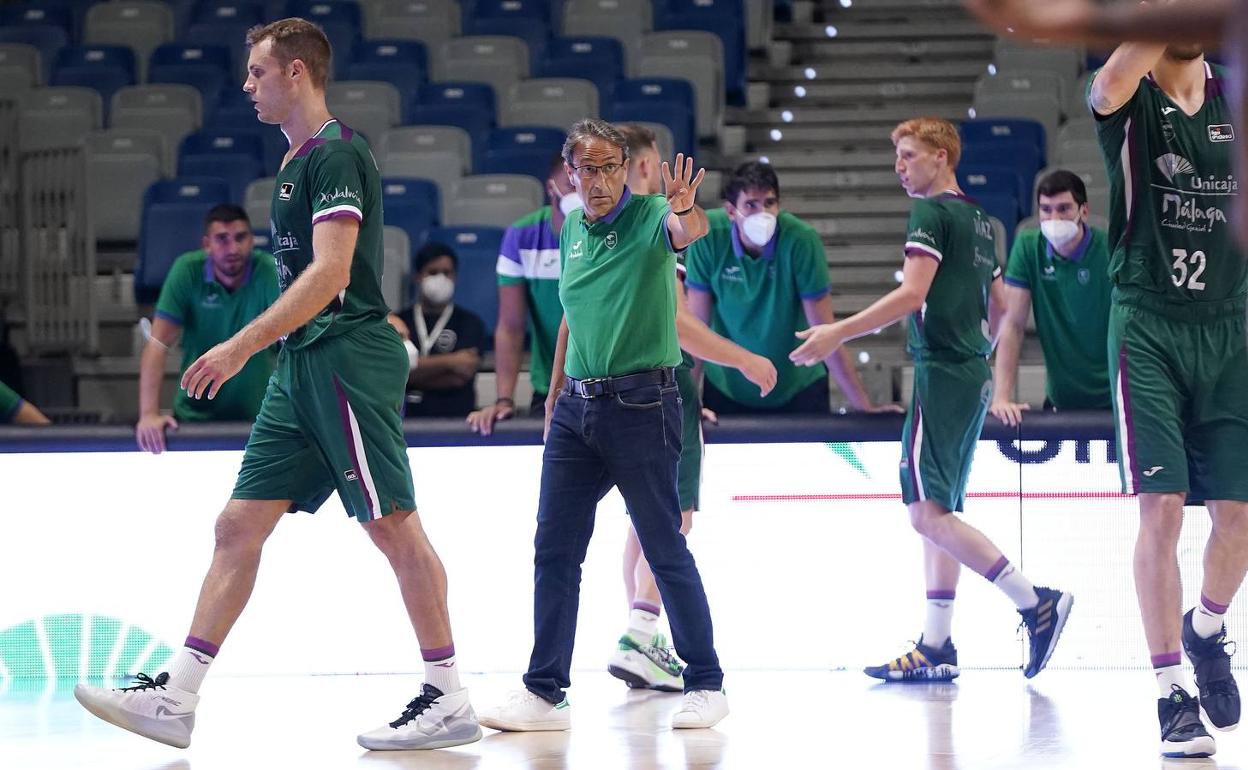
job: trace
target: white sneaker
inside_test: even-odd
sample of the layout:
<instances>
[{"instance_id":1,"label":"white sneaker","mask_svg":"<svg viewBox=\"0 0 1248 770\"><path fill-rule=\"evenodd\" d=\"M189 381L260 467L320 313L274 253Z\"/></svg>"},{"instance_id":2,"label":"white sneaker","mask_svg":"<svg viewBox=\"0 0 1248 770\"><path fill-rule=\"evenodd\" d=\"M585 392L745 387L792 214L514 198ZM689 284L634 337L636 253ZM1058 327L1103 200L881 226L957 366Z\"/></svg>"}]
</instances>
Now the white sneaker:
<instances>
[{"instance_id":1,"label":"white sneaker","mask_svg":"<svg viewBox=\"0 0 1248 770\"><path fill-rule=\"evenodd\" d=\"M669 692L683 692L683 664L668 647L666 636L657 633L648 644L640 644L628 633L620 638L617 649L609 661L608 672L633 688L651 689Z\"/></svg>"},{"instance_id":2,"label":"white sneaker","mask_svg":"<svg viewBox=\"0 0 1248 770\"><path fill-rule=\"evenodd\" d=\"M357 741L363 748L374 750L406 750L443 748L475 742L483 736L476 715L471 706L466 687L448 695L428 684L423 684L421 695L409 703L398 719L372 731L359 735Z\"/></svg>"},{"instance_id":3,"label":"white sneaker","mask_svg":"<svg viewBox=\"0 0 1248 770\"><path fill-rule=\"evenodd\" d=\"M681 707L673 716L672 727L676 729L695 729L712 727L729 714L729 708L724 691L692 690L684 694Z\"/></svg>"},{"instance_id":4,"label":"white sneaker","mask_svg":"<svg viewBox=\"0 0 1248 770\"><path fill-rule=\"evenodd\" d=\"M566 697L561 703L554 705L525 689L512 692L504 704L483 712L480 724L500 731L561 731L570 729L570 706Z\"/></svg>"},{"instance_id":5,"label":"white sneaker","mask_svg":"<svg viewBox=\"0 0 1248 770\"><path fill-rule=\"evenodd\" d=\"M107 722L156 741L179 748L188 748L195 720L194 713L199 696L168 684L169 674L163 671L154 679L141 673L136 676L137 684L129 688L111 689L98 688L80 684L74 690L75 697L88 711Z\"/></svg>"}]
</instances>

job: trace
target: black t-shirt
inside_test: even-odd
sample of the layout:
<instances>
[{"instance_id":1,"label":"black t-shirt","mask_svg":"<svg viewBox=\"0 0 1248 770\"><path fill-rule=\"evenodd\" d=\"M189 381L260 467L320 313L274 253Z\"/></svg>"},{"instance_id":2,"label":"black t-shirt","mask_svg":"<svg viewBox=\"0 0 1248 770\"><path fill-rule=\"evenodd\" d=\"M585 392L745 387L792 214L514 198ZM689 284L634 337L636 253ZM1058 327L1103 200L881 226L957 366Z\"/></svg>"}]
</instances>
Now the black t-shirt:
<instances>
[{"instance_id":1,"label":"black t-shirt","mask_svg":"<svg viewBox=\"0 0 1248 770\"><path fill-rule=\"evenodd\" d=\"M466 417L476 407L475 376L473 381L459 388L435 390L418 390L409 385L407 389L405 417ZM455 306L445 327L434 341L429 355L445 354L472 348L482 351L486 340L486 327L480 317L468 310ZM420 347L414 316L414 307L408 307L398 314L410 331L413 343ZM432 333L439 319L439 314L424 312L425 327Z\"/></svg>"}]
</instances>

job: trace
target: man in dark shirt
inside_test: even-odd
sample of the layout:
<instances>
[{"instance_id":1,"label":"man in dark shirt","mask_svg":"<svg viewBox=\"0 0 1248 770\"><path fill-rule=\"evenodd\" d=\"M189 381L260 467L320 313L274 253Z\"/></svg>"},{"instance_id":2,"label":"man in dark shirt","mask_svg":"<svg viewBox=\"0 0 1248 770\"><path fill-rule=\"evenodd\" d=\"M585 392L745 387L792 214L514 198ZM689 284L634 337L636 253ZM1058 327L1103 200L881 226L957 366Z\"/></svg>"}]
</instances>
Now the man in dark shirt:
<instances>
[{"instance_id":1,"label":"man in dark shirt","mask_svg":"<svg viewBox=\"0 0 1248 770\"><path fill-rule=\"evenodd\" d=\"M410 417L464 417L476 407L475 379L486 337L486 328L481 318L471 311L454 305L453 299L458 260L454 250L443 244L430 241L416 254L413 279L417 303L398 314L409 332L411 341L419 352L418 365L411 370L407 387L405 416Z\"/></svg>"}]
</instances>

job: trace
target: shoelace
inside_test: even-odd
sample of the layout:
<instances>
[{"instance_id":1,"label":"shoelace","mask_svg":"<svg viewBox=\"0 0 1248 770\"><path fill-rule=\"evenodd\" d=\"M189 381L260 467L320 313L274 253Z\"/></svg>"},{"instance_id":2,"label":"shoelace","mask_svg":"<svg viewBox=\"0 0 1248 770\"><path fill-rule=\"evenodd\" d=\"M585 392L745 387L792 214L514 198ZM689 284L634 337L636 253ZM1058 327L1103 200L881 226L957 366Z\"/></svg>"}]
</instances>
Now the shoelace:
<instances>
[{"instance_id":1,"label":"shoelace","mask_svg":"<svg viewBox=\"0 0 1248 770\"><path fill-rule=\"evenodd\" d=\"M147 689L164 689L170 675L166 672L162 672L154 679L144 673L138 673L134 680L139 683L130 687L121 688L121 692L135 692L144 691Z\"/></svg>"},{"instance_id":2,"label":"shoelace","mask_svg":"<svg viewBox=\"0 0 1248 770\"><path fill-rule=\"evenodd\" d=\"M408 703L404 711L398 719L388 724L393 728L398 728L410 722L429 709L437 697L423 691L422 694Z\"/></svg>"},{"instance_id":3,"label":"shoelace","mask_svg":"<svg viewBox=\"0 0 1248 770\"><path fill-rule=\"evenodd\" d=\"M1192 698L1180 685L1172 685L1172 694L1167 700L1175 707L1163 728L1163 733L1169 733L1189 714L1193 714L1199 723L1199 704L1196 698Z\"/></svg>"},{"instance_id":4,"label":"shoelace","mask_svg":"<svg viewBox=\"0 0 1248 770\"><path fill-rule=\"evenodd\" d=\"M667 646L667 640L665 636L661 635L656 635L652 640L650 647L653 652L655 657L670 671L678 673L684 669L673 649Z\"/></svg>"},{"instance_id":5,"label":"shoelace","mask_svg":"<svg viewBox=\"0 0 1248 770\"><path fill-rule=\"evenodd\" d=\"M690 692L685 693L681 711L700 710L708 705L710 690L695 690Z\"/></svg>"}]
</instances>

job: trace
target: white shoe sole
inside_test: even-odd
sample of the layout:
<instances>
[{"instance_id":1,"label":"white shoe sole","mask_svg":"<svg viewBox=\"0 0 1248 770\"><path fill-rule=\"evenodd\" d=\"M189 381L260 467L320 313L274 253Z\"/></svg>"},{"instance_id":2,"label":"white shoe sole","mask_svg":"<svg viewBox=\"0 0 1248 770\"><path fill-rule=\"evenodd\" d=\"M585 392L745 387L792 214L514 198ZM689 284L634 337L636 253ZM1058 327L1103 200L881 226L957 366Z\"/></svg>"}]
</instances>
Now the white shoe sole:
<instances>
[{"instance_id":1,"label":"white shoe sole","mask_svg":"<svg viewBox=\"0 0 1248 770\"><path fill-rule=\"evenodd\" d=\"M485 716L479 719L482 726L505 732L530 732L553 731L565 731L571 728L570 720L554 720L530 722L516 722Z\"/></svg>"},{"instance_id":2,"label":"white shoe sole","mask_svg":"<svg viewBox=\"0 0 1248 770\"><path fill-rule=\"evenodd\" d=\"M1073 594L1063 592L1062 596L1058 601L1056 610L1057 618L1055 622L1055 628L1044 656L1035 673L1029 678L1033 678L1045 669L1056 647L1067 620L1073 604Z\"/></svg>"},{"instance_id":3,"label":"white shoe sole","mask_svg":"<svg viewBox=\"0 0 1248 770\"><path fill-rule=\"evenodd\" d=\"M1168 758L1203 758L1212 756L1216 751L1216 745L1214 739L1208 735L1186 742L1176 742L1172 743L1162 742L1161 747L1161 756Z\"/></svg>"},{"instance_id":4,"label":"white shoe sole","mask_svg":"<svg viewBox=\"0 0 1248 770\"><path fill-rule=\"evenodd\" d=\"M1220 727L1211 720L1208 713L1205 709L1202 702L1200 709L1206 723L1217 731L1227 733L1235 731L1238 726L1238 722L1224 727Z\"/></svg>"},{"instance_id":5,"label":"white shoe sole","mask_svg":"<svg viewBox=\"0 0 1248 770\"><path fill-rule=\"evenodd\" d=\"M458 738L451 738L424 742L419 745L399 740L370 739L362 735L357 737L357 743L362 747L369 750L380 751L433 750L469 744L481 740L483 734L479 725L470 737Z\"/></svg>"},{"instance_id":6,"label":"white shoe sole","mask_svg":"<svg viewBox=\"0 0 1248 770\"><path fill-rule=\"evenodd\" d=\"M672 724L672 729L708 729L713 727L725 718L729 714L726 712L713 719L705 720L701 720L696 722L688 721L681 722L674 718Z\"/></svg>"},{"instance_id":7,"label":"white shoe sole","mask_svg":"<svg viewBox=\"0 0 1248 770\"><path fill-rule=\"evenodd\" d=\"M190 746L190 736L179 730L161 730L152 728L167 725L173 728L173 723L142 717L93 700L88 689L82 685L77 685L74 690L75 699L93 715L104 721L141 736L172 747L184 749Z\"/></svg>"},{"instance_id":8,"label":"white shoe sole","mask_svg":"<svg viewBox=\"0 0 1248 770\"><path fill-rule=\"evenodd\" d=\"M637 671L630 662L622 659L611 662L608 666L608 671L612 676L625 682L630 688L639 689L651 689L664 692L683 692L683 678L679 679L668 677L666 682L654 682L647 678L645 671Z\"/></svg>"}]
</instances>

